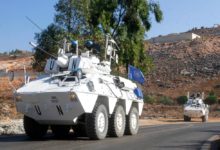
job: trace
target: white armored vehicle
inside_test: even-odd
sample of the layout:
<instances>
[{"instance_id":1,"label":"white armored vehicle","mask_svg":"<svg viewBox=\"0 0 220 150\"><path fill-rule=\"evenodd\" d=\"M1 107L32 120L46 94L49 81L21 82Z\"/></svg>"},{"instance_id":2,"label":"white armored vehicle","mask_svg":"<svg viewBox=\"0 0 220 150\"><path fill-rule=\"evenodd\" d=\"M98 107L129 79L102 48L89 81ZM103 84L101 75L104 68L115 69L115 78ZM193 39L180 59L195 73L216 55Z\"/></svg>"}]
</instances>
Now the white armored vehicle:
<instances>
[{"instance_id":1,"label":"white armored vehicle","mask_svg":"<svg viewBox=\"0 0 220 150\"><path fill-rule=\"evenodd\" d=\"M92 41L87 42L88 47L86 52L80 54L78 48L78 42L74 42L76 49L76 54L70 53L68 44L64 44L64 48L58 51L58 57L54 59L48 59L45 68L47 75L41 76L31 82L27 81L25 85L15 91L14 95L17 111L24 114L24 128L27 135L32 138L42 138L47 132L49 127L54 135L60 137L67 135L72 127L74 133L78 136L87 136L91 139L104 139L107 135L115 137L122 137L124 134L131 135L137 134L139 127L138 121L143 109L143 96L141 91L134 82L123 77L111 75L111 61L114 60L117 62L117 45L114 40L107 36L106 40L105 57L105 61L100 61L92 52Z\"/></svg>"},{"instance_id":2,"label":"white armored vehicle","mask_svg":"<svg viewBox=\"0 0 220 150\"><path fill-rule=\"evenodd\" d=\"M188 93L188 100L186 104L184 106L184 121L191 121L191 118L201 118L203 122L207 122L208 121L209 107L206 103L205 105L203 101L204 97L204 95L203 93L201 97L201 94L197 93L196 95L195 93L190 96L189 95Z\"/></svg>"}]
</instances>

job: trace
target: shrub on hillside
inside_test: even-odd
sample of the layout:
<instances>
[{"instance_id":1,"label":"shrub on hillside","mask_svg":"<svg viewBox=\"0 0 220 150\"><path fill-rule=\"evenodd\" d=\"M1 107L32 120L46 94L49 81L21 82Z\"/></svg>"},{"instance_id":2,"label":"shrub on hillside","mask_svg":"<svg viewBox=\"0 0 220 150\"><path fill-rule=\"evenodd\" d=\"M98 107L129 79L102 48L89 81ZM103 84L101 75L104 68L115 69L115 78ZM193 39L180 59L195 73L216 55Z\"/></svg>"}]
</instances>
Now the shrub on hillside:
<instances>
[{"instance_id":1,"label":"shrub on hillside","mask_svg":"<svg viewBox=\"0 0 220 150\"><path fill-rule=\"evenodd\" d=\"M215 95L214 91L212 91L208 94L211 95Z\"/></svg>"},{"instance_id":2,"label":"shrub on hillside","mask_svg":"<svg viewBox=\"0 0 220 150\"><path fill-rule=\"evenodd\" d=\"M216 103L217 103L217 96L215 95L210 95L204 100L205 104L212 105Z\"/></svg>"},{"instance_id":3,"label":"shrub on hillside","mask_svg":"<svg viewBox=\"0 0 220 150\"><path fill-rule=\"evenodd\" d=\"M159 98L158 103L160 104L169 105L173 105L174 103L172 99L166 96L163 96Z\"/></svg>"},{"instance_id":4,"label":"shrub on hillside","mask_svg":"<svg viewBox=\"0 0 220 150\"><path fill-rule=\"evenodd\" d=\"M188 100L187 96L181 96L177 98L177 103L180 105L184 105L187 101Z\"/></svg>"},{"instance_id":5,"label":"shrub on hillside","mask_svg":"<svg viewBox=\"0 0 220 150\"><path fill-rule=\"evenodd\" d=\"M150 104L154 104L156 101L155 97L150 95L146 95L145 97L144 95L144 103Z\"/></svg>"}]
</instances>

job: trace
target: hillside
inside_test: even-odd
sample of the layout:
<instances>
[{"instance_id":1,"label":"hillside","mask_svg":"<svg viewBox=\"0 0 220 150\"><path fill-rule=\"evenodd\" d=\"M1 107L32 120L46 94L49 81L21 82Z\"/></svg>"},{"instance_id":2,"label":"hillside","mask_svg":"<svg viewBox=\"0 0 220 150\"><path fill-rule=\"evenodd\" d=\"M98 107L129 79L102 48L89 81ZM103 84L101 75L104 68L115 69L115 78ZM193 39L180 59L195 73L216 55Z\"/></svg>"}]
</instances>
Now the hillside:
<instances>
[{"instance_id":1,"label":"hillside","mask_svg":"<svg viewBox=\"0 0 220 150\"><path fill-rule=\"evenodd\" d=\"M161 43L149 44L149 55L153 57L155 66L154 70L151 74L147 75L148 82L145 89L145 93L152 95L163 95L168 96L174 99L181 95L185 95L187 91L203 91L207 94L211 91L215 90L214 87L219 84L220 86L220 36L214 34L214 31L218 29L208 29L197 29L197 33L203 33L202 38L193 40L191 41L189 40L172 43Z\"/></svg>"},{"instance_id":2,"label":"hillside","mask_svg":"<svg viewBox=\"0 0 220 150\"><path fill-rule=\"evenodd\" d=\"M215 24L217 25L214 25L214 27L206 28L208 27L201 27L200 29L198 28L194 28L186 32L192 32L199 35L204 37L219 36L220 34L220 25L219 24Z\"/></svg>"},{"instance_id":3,"label":"hillside","mask_svg":"<svg viewBox=\"0 0 220 150\"><path fill-rule=\"evenodd\" d=\"M0 70L20 70L24 68L24 64L26 68L26 69L30 69L31 71L32 67L33 56L32 58L32 56L18 57L17 58L15 57L2 56L1 58L0 56Z\"/></svg>"}]
</instances>

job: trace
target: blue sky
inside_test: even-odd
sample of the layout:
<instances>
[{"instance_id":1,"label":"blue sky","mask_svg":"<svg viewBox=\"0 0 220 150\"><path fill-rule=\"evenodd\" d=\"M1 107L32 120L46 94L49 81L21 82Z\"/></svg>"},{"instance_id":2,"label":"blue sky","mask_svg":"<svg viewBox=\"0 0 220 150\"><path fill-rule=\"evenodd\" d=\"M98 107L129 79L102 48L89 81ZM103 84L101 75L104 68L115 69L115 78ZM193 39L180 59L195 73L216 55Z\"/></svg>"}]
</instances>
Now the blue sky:
<instances>
[{"instance_id":1,"label":"blue sky","mask_svg":"<svg viewBox=\"0 0 220 150\"><path fill-rule=\"evenodd\" d=\"M37 23L40 27L45 28L51 23L53 22L55 10L54 9L54 4L58 1L56 0L0 0L0 51L7 51L15 49L31 50L33 48L28 44L30 41L34 41L34 37L35 33L37 33L41 31L38 29L25 18L25 15L29 17Z\"/></svg>"},{"instance_id":2,"label":"blue sky","mask_svg":"<svg viewBox=\"0 0 220 150\"><path fill-rule=\"evenodd\" d=\"M30 41L34 41L34 35L40 31L25 18L25 15L29 17L37 23L40 27L45 28L51 23L53 22L55 10L54 11L54 6L58 0L0 0L0 51L7 51L15 49L31 50L31 46L27 43ZM174 33L183 32L188 30L194 27L211 27L215 24L220 24L220 0L169 0L158 0L164 13L164 20L159 24L155 23L153 16L152 19L152 26L151 30L147 34L148 38L160 35L165 35L170 33Z\"/></svg>"},{"instance_id":3,"label":"blue sky","mask_svg":"<svg viewBox=\"0 0 220 150\"><path fill-rule=\"evenodd\" d=\"M194 27L202 27L200 26L209 27L213 27L214 24L220 24L220 10L219 8L220 4L220 0L158 0L160 4L162 10L164 14L164 19L162 23L158 24L154 22L152 17L152 27L150 31L148 33L148 37L153 37L159 35L165 35L170 33L174 33L183 32L193 28Z\"/></svg>"}]
</instances>

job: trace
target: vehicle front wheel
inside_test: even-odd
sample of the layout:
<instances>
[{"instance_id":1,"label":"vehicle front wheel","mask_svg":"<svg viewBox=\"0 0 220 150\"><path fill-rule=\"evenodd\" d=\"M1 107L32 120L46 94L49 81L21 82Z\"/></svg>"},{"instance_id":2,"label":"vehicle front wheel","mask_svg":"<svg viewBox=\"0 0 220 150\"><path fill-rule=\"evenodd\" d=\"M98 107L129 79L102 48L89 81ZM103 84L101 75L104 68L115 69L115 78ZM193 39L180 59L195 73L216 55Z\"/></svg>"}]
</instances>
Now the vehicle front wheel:
<instances>
[{"instance_id":1,"label":"vehicle front wheel","mask_svg":"<svg viewBox=\"0 0 220 150\"><path fill-rule=\"evenodd\" d=\"M184 115L184 121L186 122L187 121L191 121L191 118L187 116Z\"/></svg>"},{"instance_id":2,"label":"vehicle front wheel","mask_svg":"<svg viewBox=\"0 0 220 150\"><path fill-rule=\"evenodd\" d=\"M86 128L87 134L90 139L97 140L104 139L106 137L108 129L108 115L107 110L105 105L101 104L96 104L92 113L86 115Z\"/></svg>"},{"instance_id":3,"label":"vehicle front wheel","mask_svg":"<svg viewBox=\"0 0 220 150\"><path fill-rule=\"evenodd\" d=\"M124 135L125 129L125 113L124 109L120 104L118 107L117 105L112 115L111 114L111 118L109 120L109 136L118 137L120 137Z\"/></svg>"},{"instance_id":4,"label":"vehicle front wheel","mask_svg":"<svg viewBox=\"0 0 220 150\"><path fill-rule=\"evenodd\" d=\"M48 127L47 125L42 125L37 122L33 119L27 116L24 116L23 121L24 128L25 132L27 135L28 136L33 139L40 139L47 133Z\"/></svg>"},{"instance_id":5,"label":"vehicle front wheel","mask_svg":"<svg viewBox=\"0 0 220 150\"><path fill-rule=\"evenodd\" d=\"M126 116L126 123L125 134L128 135L133 135L137 134L137 133L139 129L139 116L138 111L136 107L132 107L129 114Z\"/></svg>"},{"instance_id":6,"label":"vehicle front wheel","mask_svg":"<svg viewBox=\"0 0 220 150\"><path fill-rule=\"evenodd\" d=\"M202 116L202 122L207 122L208 120L208 115L207 114L204 116Z\"/></svg>"}]
</instances>

